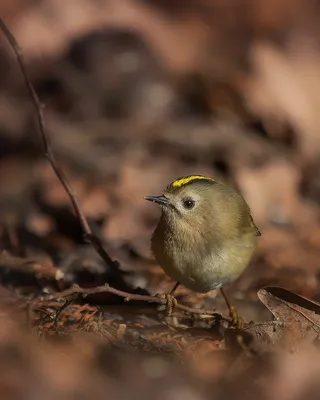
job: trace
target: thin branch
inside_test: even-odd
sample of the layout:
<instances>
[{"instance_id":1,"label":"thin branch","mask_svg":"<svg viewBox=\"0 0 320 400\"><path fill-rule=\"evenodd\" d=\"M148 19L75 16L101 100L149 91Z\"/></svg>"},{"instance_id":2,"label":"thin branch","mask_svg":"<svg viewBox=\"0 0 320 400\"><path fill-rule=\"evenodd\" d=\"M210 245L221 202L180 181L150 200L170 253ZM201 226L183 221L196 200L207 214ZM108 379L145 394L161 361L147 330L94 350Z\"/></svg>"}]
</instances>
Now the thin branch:
<instances>
[{"instance_id":1,"label":"thin branch","mask_svg":"<svg viewBox=\"0 0 320 400\"><path fill-rule=\"evenodd\" d=\"M102 293L110 293L116 295L125 299L125 301L135 300L136 301L142 301L159 304L166 305L166 299L157 296L133 294L120 290L111 287L107 284L103 285L92 288L82 288L77 285L60 292L55 293L50 295L42 296L40 300L33 303L33 306L37 306L42 304L42 303L67 297L77 294L80 294L84 297L95 294ZM203 310L196 308L186 306L179 303L173 308L177 309L194 314L208 315L212 315L219 314L225 320L230 322L231 318L227 316L222 315L214 310Z\"/></svg>"},{"instance_id":2,"label":"thin branch","mask_svg":"<svg viewBox=\"0 0 320 400\"><path fill-rule=\"evenodd\" d=\"M56 314L54 318L53 327L56 328L57 328L59 317L62 311L68 307L72 302L72 300L66 300L64 304L56 311Z\"/></svg>"},{"instance_id":3,"label":"thin branch","mask_svg":"<svg viewBox=\"0 0 320 400\"><path fill-rule=\"evenodd\" d=\"M44 154L69 197L75 212L83 230L84 238L86 240L92 245L95 250L110 267L118 268L120 264L112 259L104 248L99 238L94 235L84 214L81 209L76 196L73 192L67 179L63 172L58 165L55 159L47 133L42 109L43 107L28 75L25 65L24 57L21 49L15 38L2 19L0 17L0 28L8 41L16 57L34 105L37 117L39 128Z\"/></svg>"}]
</instances>

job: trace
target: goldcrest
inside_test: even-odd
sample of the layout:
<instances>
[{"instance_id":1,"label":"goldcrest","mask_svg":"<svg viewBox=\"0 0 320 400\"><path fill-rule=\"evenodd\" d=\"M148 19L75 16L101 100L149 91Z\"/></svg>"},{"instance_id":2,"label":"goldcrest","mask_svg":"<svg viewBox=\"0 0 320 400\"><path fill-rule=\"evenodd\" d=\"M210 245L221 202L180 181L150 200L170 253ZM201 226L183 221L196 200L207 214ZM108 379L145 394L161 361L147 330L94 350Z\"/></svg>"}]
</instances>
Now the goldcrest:
<instances>
[{"instance_id":1,"label":"goldcrest","mask_svg":"<svg viewBox=\"0 0 320 400\"><path fill-rule=\"evenodd\" d=\"M161 217L152 237L151 244L152 251L157 261L164 271L175 281L194 291L204 293L221 287L236 280L248 265L256 248L258 239L261 234L254 222L249 207L241 195L234 189L214 179L200 175L192 175L177 179L170 184L160 196L148 196L144 199L157 203L161 208Z\"/></svg>"}]
</instances>

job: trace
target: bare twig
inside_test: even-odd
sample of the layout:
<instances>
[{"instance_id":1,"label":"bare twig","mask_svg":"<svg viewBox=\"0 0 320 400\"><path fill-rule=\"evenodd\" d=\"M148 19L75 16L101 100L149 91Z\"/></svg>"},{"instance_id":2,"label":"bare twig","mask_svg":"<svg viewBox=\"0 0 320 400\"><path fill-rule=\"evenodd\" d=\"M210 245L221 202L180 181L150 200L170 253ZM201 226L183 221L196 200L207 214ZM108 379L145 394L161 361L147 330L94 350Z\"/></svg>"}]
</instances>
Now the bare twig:
<instances>
[{"instance_id":1,"label":"bare twig","mask_svg":"<svg viewBox=\"0 0 320 400\"><path fill-rule=\"evenodd\" d=\"M143 301L153 303L161 304L166 305L166 299L157 296L153 296L134 294L119 290L109 286L108 283L104 285L92 288L82 288L77 285L60 292L55 293L51 295L43 296L39 302L34 304L34 306L41 305L42 303L63 298L71 296L76 294L80 294L84 296L101 293L110 293L122 297L127 301L133 300L138 301ZM194 314L209 315L213 315L217 314L221 315L223 319L227 321L231 321L230 317L222 315L214 310L203 310L196 308L186 306L179 303L174 307L177 309Z\"/></svg>"},{"instance_id":2,"label":"bare twig","mask_svg":"<svg viewBox=\"0 0 320 400\"><path fill-rule=\"evenodd\" d=\"M5 269L9 272L22 272L26 274L29 274L38 278L44 278L50 280L56 280L57 269L52 266L44 266L37 262L31 259L19 257L15 257L4 251L0 255L0 270Z\"/></svg>"},{"instance_id":3,"label":"bare twig","mask_svg":"<svg viewBox=\"0 0 320 400\"><path fill-rule=\"evenodd\" d=\"M63 172L56 162L50 143L47 133L42 108L43 110L43 105L42 105L30 79L27 72L22 51L15 38L2 19L0 17L0 28L8 41L16 57L31 97L36 111L40 133L44 154L69 197L75 212L83 230L84 238L86 240L92 245L95 250L110 267L118 268L120 264L112 259L104 248L99 238L93 234L86 218L81 209L76 196L73 192L67 179Z\"/></svg>"},{"instance_id":4,"label":"bare twig","mask_svg":"<svg viewBox=\"0 0 320 400\"><path fill-rule=\"evenodd\" d=\"M64 304L56 311L56 316L55 314L53 325L56 329L57 328L59 317L62 311L68 307L72 302L72 300L66 300Z\"/></svg>"}]
</instances>

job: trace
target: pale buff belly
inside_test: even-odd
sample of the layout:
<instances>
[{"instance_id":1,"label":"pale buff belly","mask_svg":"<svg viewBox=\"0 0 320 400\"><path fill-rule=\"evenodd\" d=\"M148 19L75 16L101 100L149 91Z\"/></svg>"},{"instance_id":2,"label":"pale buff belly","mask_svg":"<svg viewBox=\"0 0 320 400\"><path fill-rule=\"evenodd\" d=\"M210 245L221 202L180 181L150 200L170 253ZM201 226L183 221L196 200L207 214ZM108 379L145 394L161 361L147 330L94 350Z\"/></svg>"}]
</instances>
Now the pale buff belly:
<instances>
[{"instance_id":1,"label":"pale buff belly","mask_svg":"<svg viewBox=\"0 0 320 400\"><path fill-rule=\"evenodd\" d=\"M234 244L225 248L213 251L208 255L204 255L197 257L195 253L191 251L184 253L175 252L174 257L170 256L170 251L166 251L154 249L155 256L162 269L174 280L179 282L188 289L198 292L205 293L211 290L217 289L221 287L225 284L230 283L237 279L248 265L255 249L255 244L247 245L241 242L236 245Z\"/></svg>"}]
</instances>

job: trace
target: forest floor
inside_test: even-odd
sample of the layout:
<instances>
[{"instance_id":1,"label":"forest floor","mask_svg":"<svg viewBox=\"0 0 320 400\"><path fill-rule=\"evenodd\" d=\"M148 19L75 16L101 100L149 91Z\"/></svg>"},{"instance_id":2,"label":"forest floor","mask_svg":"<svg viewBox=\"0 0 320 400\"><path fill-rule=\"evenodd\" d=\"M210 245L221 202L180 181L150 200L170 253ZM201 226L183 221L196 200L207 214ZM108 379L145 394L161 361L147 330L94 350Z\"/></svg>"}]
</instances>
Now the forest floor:
<instances>
[{"instance_id":1,"label":"forest floor","mask_svg":"<svg viewBox=\"0 0 320 400\"><path fill-rule=\"evenodd\" d=\"M76 398L184 399L239 398L290 399L319 398L320 357L317 353L320 324L320 195L320 114L318 110L320 87L320 61L318 8L312 1L270 1L266 10L262 1L238 2L227 7L216 1L119 0L115 1L61 0L21 0L15 5L5 1L0 5L0 16L23 50L24 68L19 64L4 28L0 37L0 320L0 391L6 399L63 399ZM178 305L170 318L163 308L165 300L155 294L168 293L173 284L154 260L150 250L150 238L160 211L142 197L160 193L169 182L180 176L199 173L222 179L242 192L262 233L255 256L245 273L226 292L246 324L240 328L231 327L227 309L219 293L197 294L179 286L177 294ZM36 97L27 89L31 83Z\"/></svg>"}]
</instances>

